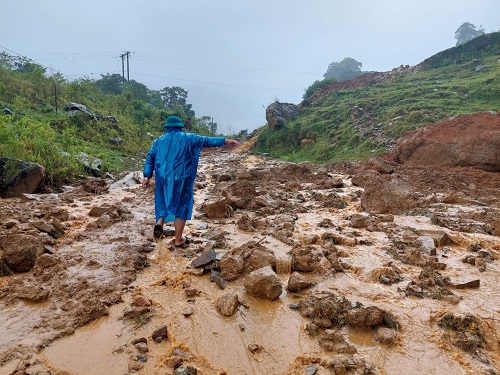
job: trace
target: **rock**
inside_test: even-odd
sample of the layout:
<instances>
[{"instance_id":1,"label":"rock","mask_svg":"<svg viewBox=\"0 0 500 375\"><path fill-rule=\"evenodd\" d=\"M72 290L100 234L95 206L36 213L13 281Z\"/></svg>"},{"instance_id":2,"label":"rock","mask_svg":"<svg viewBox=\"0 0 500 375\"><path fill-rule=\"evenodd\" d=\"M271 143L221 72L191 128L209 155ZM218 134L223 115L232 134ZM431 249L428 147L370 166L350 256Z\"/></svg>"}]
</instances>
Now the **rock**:
<instances>
[{"instance_id":1,"label":"rock","mask_svg":"<svg viewBox=\"0 0 500 375\"><path fill-rule=\"evenodd\" d=\"M249 343L248 348L251 353L256 353L262 351L262 346L261 346L257 344L250 344Z\"/></svg>"},{"instance_id":2,"label":"rock","mask_svg":"<svg viewBox=\"0 0 500 375\"><path fill-rule=\"evenodd\" d=\"M397 141L395 152L399 162L409 164L429 166L447 166L472 167L492 172L500 172L500 160L499 156L500 144L500 116L487 113L463 115L451 120L441 122L438 124L426 126L406 133Z\"/></svg>"},{"instance_id":3,"label":"rock","mask_svg":"<svg viewBox=\"0 0 500 375\"><path fill-rule=\"evenodd\" d=\"M221 275L224 279L229 281L234 279L243 274L245 274L266 266L276 267L276 259L273 251L265 247L254 241L250 241L237 248L233 249L232 253L225 255L222 259L219 264L221 271Z\"/></svg>"},{"instance_id":4,"label":"rock","mask_svg":"<svg viewBox=\"0 0 500 375\"><path fill-rule=\"evenodd\" d=\"M26 235L22 234L13 234L13 235L0 236L0 275L6 275L12 272L28 272L34 267L37 257L44 254L44 247L41 238L37 236Z\"/></svg>"},{"instance_id":5,"label":"rock","mask_svg":"<svg viewBox=\"0 0 500 375\"><path fill-rule=\"evenodd\" d=\"M492 234L495 236L499 236L500 238L500 220L496 220L493 224L494 229Z\"/></svg>"},{"instance_id":6,"label":"rock","mask_svg":"<svg viewBox=\"0 0 500 375\"><path fill-rule=\"evenodd\" d=\"M238 209L243 209L247 208L252 200L257 194L255 187L250 181L244 180L237 180L237 181L228 186L223 192L227 203L232 207Z\"/></svg>"},{"instance_id":7,"label":"rock","mask_svg":"<svg viewBox=\"0 0 500 375\"><path fill-rule=\"evenodd\" d=\"M187 297L193 297L197 296L200 292L198 289L191 287L189 287L185 289L185 293Z\"/></svg>"},{"instance_id":8,"label":"rock","mask_svg":"<svg viewBox=\"0 0 500 375\"><path fill-rule=\"evenodd\" d=\"M183 364L175 369L174 374L175 375L197 375L198 373L196 368L190 365L187 365Z\"/></svg>"},{"instance_id":9,"label":"rock","mask_svg":"<svg viewBox=\"0 0 500 375\"><path fill-rule=\"evenodd\" d=\"M219 299L218 304L218 308L221 314L227 316L231 316L237 311L239 303L238 295L235 293L230 292L225 294Z\"/></svg>"},{"instance_id":10,"label":"rock","mask_svg":"<svg viewBox=\"0 0 500 375\"><path fill-rule=\"evenodd\" d=\"M142 295L138 294L140 295L136 295L133 297L132 304L134 306L146 306L148 307L152 305L151 301Z\"/></svg>"},{"instance_id":11,"label":"rock","mask_svg":"<svg viewBox=\"0 0 500 375\"><path fill-rule=\"evenodd\" d=\"M211 198L204 202L201 208L201 212L205 214L209 219L224 218L230 217L232 215L232 211L227 203L226 198L222 198L218 197L219 198Z\"/></svg>"},{"instance_id":12,"label":"rock","mask_svg":"<svg viewBox=\"0 0 500 375\"><path fill-rule=\"evenodd\" d=\"M100 159L96 157L90 156L88 154L81 152L79 152L76 156L76 160L91 174L96 177L101 177L103 174L103 161Z\"/></svg>"},{"instance_id":13,"label":"rock","mask_svg":"<svg viewBox=\"0 0 500 375\"><path fill-rule=\"evenodd\" d=\"M18 220L14 219L8 219L4 222L4 226L6 229L10 229L20 224L20 222Z\"/></svg>"},{"instance_id":14,"label":"rock","mask_svg":"<svg viewBox=\"0 0 500 375\"><path fill-rule=\"evenodd\" d=\"M350 218L350 227L355 228L366 228L373 224L375 220L374 220L373 216L372 216L367 213L354 213Z\"/></svg>"},{"instance_id":15,"label":"rock","mask_svg":"<svg viewBox=\"0 0 500 375\"><path fill-rule=\"evenodd\" d=\"M155 330L152 334L152 337L154 341L158 343L162 341L162 340L166 340L168 337L168 327L165 325L164 325Z\"/></svg>"},{"instance_id":16,"label":"rock","mask_svg":"<svg viewBox=\"0 0 500 375\"><path fill-rule=\"evenodd\" d=\"M109 138L108 141L111 145L119 145L123 144L123 139L122 139L118 137L114 138Z\"/></svg>"},{"instance_id":17,"label":"rock","mask_svg":"<svg viewBox=\"0 0 500 375\"><path fill-rule=\"evenodd\" d=\"M247 215L245 214L238 220L237 225L239 230L247 232L255 232L256 230L254 226L253 227L253 222L251 218Z\"/></svg>"},{"instance_id":18,"label":"rock","mask_svg":"<svg viewBox=\"0 0 500 375\"><path fill-rule=\"evenodd\" d=\"M0 198L20 197L23 194L33 194L45 179L46 175L45 168L38 164L15 159L4 158L0 158Z\"/></svg>"},{"instance_id":19,"label":"rock","mask_svg":"<svg viewBox=\"0 0 500 375\"><path fill-rule=\"evenodd\" d=\"M221 275L224 280L231 281L236 279L245 272L245 262L243 256L238 254L228 254L220 261L219 266L221 270Z\"/></svg>"},{"instance_id":20,"label":"rock","mask_svg":"<svg viewBox=\"0 0 500 375\"><path fill-rule=\"evenodd\" d=\"M147 343L141 342L139 342L134 345L139 352L144 353L148 352L149 350Z\"/></svg>"},{"instance_id":21,"label":"rock","mask_svg":"<svg viewBox=\"0 0 500 375\"><path fill-rule=\"evenodd\" d=\"M347 315L347 320L350 325L357 326L359 325L364 326L374 326L382 323L384 316L384 312L376 307L369 307L365 308L361 307L357 307L350 310Z\"/></svg>"},{"instance_id":22,"label":"rock","mask_svg":"<svg viewBox=\"0 0 500 375\"><path fill-rule=\"evenodd\" d=\"M215 282L217 286L221 289L225 289L227 285L224 279L220 277L219 273L216 271L212 269L211 272L210 278L210 282Z\"/></svg>"},{"instance_id":23,"label":"rock","mask_svg":"<svg viewBox=\"0 0 500 375\"><path fill-rule=\"evenodd\" d=\"M260 269L254 271L249 274L245 280L244 286L249 294L255 297L261 298L276 299L281 295L282 291L282 285L280 280L276 274L270 266L267 266Z\"/></svg>"},{"instance_id":24,"label":"rock","mask_svg":"<svg viewBox=\"0 0 500 375\"><path fill-rule=\"evenodd\" d=\"M385 175L376 174L376 175L367 176L363 181L363 185L364 191L361 197L361 204L363 209L369 213L388 214L396 214L421 205L423 198L416 192L412 182L405 176L397 174Z\"/></svg>"},{"instance_id":25,"label":"rock","mask_svg":"<svg viewBox=\"0 0 500 375\"><path fill-rule=\"evenodd\" d=\"M310 287L313 283L306 277L297 272L293 272L288 281L288 285L287 287L288 291L293 292L297 292L303 289Z\"/></svg>"},{"instance_id":26,"label":"rock","mask_svg":"<svg viewBox=\"0 0 500 375\"><path fill-rule=\"evenodd\" d=\"M64 105L63 108L68 114L72 115L80 112L85 114L89 117L95 121L97 121L97 116L84 105L77 103L71 102Z\"/></svg>"},{"instance_id":27,"label":"rock","mask_svg":"<svg viewBox=\"0 0 500 375\"><path fill-rule=\"evenodd\" d=\"M313 364L315 365L310 365L305 368L305 375L315 375L317 373L318 369L318 365Z\"/></svg>"},{"instance_id":28,"label":"rock","mask_svg":"<svg viewBox=\"0 0 500 375\"><path fill-rule=\"evenodd\" d=\"M475 280L465 281L458 281L452 282L452 285L457 289L480 288L480 279L473 279Z\"/></svg>"},{"instance_id":29,"label":"rock","mask_svg":"<svg viewBox=\"0 0 500 375\"><path fill-rule=\"evenodd\" d=\"M135 186L141 183L142 181L142 173L138 171L134 171L136 172L131 172L124 177L118 181L115 182L110 185L110 189L112 190Z\"/></svg>"},{"instance_id":30,"label":"rock","mask_svg":"<svg viewBox=\"0 0 500 375\"><path fill-rule=\"evenodd\" d=\"M385 160L379 157L373 157L368 160L366 164L369 169L374 170L380 173L385 174L389 174L393 173L396 165L396 163L391 162L387 160Z\"/></svg>"},{"instance_id":31,"label":"rock","mask_svg":"<svg viewBox=\"0 0 500 375\"><path fill-rule=\"evenodd\" d=\"M149 307L145 306L132 306L127 308L124 312L124 317L130 318L133 319L140 317L142 315L147 314L149 313L151 309Z\"/></svg>"},{"instance_id":32,"label":"rock","mask_svg":"<svg viewBox=\"0 0 500 375\"><path fill-rule=\"evenodd\" d=\"M216 254L214 249L210 247L209 251L207 251L202 254L198 257L192 261L191 266L194 268L202 267L210 263L216 259Z\"/></svg>"},{"instance_id":33,"label":"rock","mask_svg":"<svg viewBox=\"0 0 500 375\"><path fill-rule=\"evenodd\" d=\"M432 255L432 256L436 255L436 248L434 242L434 241L431 237L427 236L419 236L416 241L416 243L420 251L421 251L428 255Z\"/></svg>"},{"instance_id":34,"label":"rock","mask_svg":"<svg viewBox=\"0 0 500 375\"><path fill-rule=\"evenodd\" d=\"M44 301L48 299L50 294L50 291L38 285L26 285L16 289L15 293L16 297L25 300L33 302L40 302Z\"/></svg>"},{"instance_id":35,"label":"rock","mask_svg":"<svg viewBox=\"0 0 500 375\"><path fill-rule=\"evenodd\" d=\"M374 340L383 344L392 345L396 343L398 336L397 332L388 328L384 327L378 327L377 331L373 334L373 336Z\"/></svg>"},{"instance_id":36,"label":"rock","mask_svg":"<svg viewBox=\"0 0 500 375\"><path fill-rule=\"evenodd\" d=\"M299 107L293 104L287 103L282 103L275 101L266 108L266 120L270 129L275 130L282 128L286 122L295 119L300 113Z\"/></svg>"}]
</instances>

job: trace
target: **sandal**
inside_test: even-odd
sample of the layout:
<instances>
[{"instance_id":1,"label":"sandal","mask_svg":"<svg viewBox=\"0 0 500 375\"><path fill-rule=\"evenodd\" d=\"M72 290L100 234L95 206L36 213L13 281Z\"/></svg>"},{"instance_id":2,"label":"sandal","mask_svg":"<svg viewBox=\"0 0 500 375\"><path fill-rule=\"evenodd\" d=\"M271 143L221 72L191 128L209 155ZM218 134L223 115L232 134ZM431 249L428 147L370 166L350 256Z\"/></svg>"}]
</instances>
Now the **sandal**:
<instances>
[{"instance_id":1,"label":"sandal","mask_svg":"<svg viewBox=\"0 0 500 375\"><path fill-rule=\"evenodd\" d=\"M156 239L160 239L163 235L163 226L156 224L154 227L153 233L153 237Z\"/></svg>"},{"instance_id":2,"label":"sandal","mask_svg":"<svg viewBox=\"0 0 500 375\"><path fill-rule=\"evenodd\" d=\"M190 243L193 243L194 241L194 239L190 237L185 236L184 238L185 240L184 242L178 245L175 244L175 240L173 240L174 246L174 247L181 248L188 248Z\"/></svg>"}]
</instances>

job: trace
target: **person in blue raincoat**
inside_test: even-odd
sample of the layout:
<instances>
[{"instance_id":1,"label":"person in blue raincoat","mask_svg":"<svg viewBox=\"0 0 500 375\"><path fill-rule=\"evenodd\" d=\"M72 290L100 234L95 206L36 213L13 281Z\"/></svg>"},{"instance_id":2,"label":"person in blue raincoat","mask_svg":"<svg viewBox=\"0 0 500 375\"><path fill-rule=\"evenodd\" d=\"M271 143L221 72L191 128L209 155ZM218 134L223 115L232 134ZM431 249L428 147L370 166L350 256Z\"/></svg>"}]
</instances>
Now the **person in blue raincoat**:
<instances>
[{"instance_id":1,"label":"person in blue raincoat","mask_svg":"<svg viewBox=\"0 0 500 375\"><path fill-rule=\"evenodd\" d=\"M193 189L196 176L200 152L202 148L211 147L220 147L225 145L238 146L239 141L217 137L209 137L183 132L184 125L178 116L169 116L164 125L166 133L155 140L147 155L144 165L142 187L146 190L154 172L155 178L155 209L156 223L154 227L153 235L156 239L162 237L164 222L174 222L175 234L174 245L178 247L186 247L191 239L183 236L183 231L187 220L191 219L194 197Z\"/></svg>"}]
</instances>

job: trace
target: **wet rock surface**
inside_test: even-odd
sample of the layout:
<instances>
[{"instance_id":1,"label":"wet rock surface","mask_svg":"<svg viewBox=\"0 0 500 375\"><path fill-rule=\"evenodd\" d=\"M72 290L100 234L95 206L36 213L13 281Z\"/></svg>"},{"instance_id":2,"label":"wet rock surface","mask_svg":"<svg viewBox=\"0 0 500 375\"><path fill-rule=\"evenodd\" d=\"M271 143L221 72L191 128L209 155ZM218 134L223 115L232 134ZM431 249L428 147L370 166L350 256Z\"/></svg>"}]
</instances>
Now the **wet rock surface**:
<instances>
[{"instance_id":1,"label":"wet rock surface","mask_svg":"<svg viewBox=\"0 0 500 375\"><path fill-rule=\"evenodd\" d=\"M403 165L390 160L371 160L365 163L338 163L319 166L266 160L249 154L204 153L195 198L197 210L184 233L194 239L186 249L172 246L172 232L164 232L164 238L153 243L153 193L129 182L119 183L93 178L60 192L0 200L0 330L0 373L47 371L120 374L126 373L281 374L372 374L429 373L492 373L499 370L498 285L500 240L497 232L500 207L498 173L469 168ZM72 356L72 347L80 347L78 356Z\"/></svg>"}]
</instances>

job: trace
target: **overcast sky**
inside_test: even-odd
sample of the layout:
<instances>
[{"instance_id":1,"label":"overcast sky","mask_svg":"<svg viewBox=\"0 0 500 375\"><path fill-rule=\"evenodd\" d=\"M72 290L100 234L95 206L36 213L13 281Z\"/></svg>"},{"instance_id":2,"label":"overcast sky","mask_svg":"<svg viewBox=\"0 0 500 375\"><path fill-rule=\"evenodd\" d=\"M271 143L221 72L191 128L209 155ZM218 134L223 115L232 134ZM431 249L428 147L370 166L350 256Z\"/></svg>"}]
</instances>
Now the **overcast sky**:
<instances>
[{"instance_id":1,"label":"overcast sky","mask_svg":"<svg viewBox=\"0 0 500 375\"><path fill-rule=\"evenodd\" d=\"M7 48L63 74L71 80L86 76L98 80L102 74L122 73L120 54L130 50L130 78L156 90L177 85L188 91L188 103L192 104L197 117L210 116L219 124L219 131L227 134L246 129L250 131L265 124L265 107L276 100L299 104L306 88L325 73L330 63L351 57L361 62L363 71L388 71L400 65L415 65L436 53L455 45L454 33L461 24L468 22L484 28L487 33L500 30L500 0L187 0L178 1L162 0L93 0L79 1L57 0L0 0L0 51Z\"/></svg>"}]
</instances>

